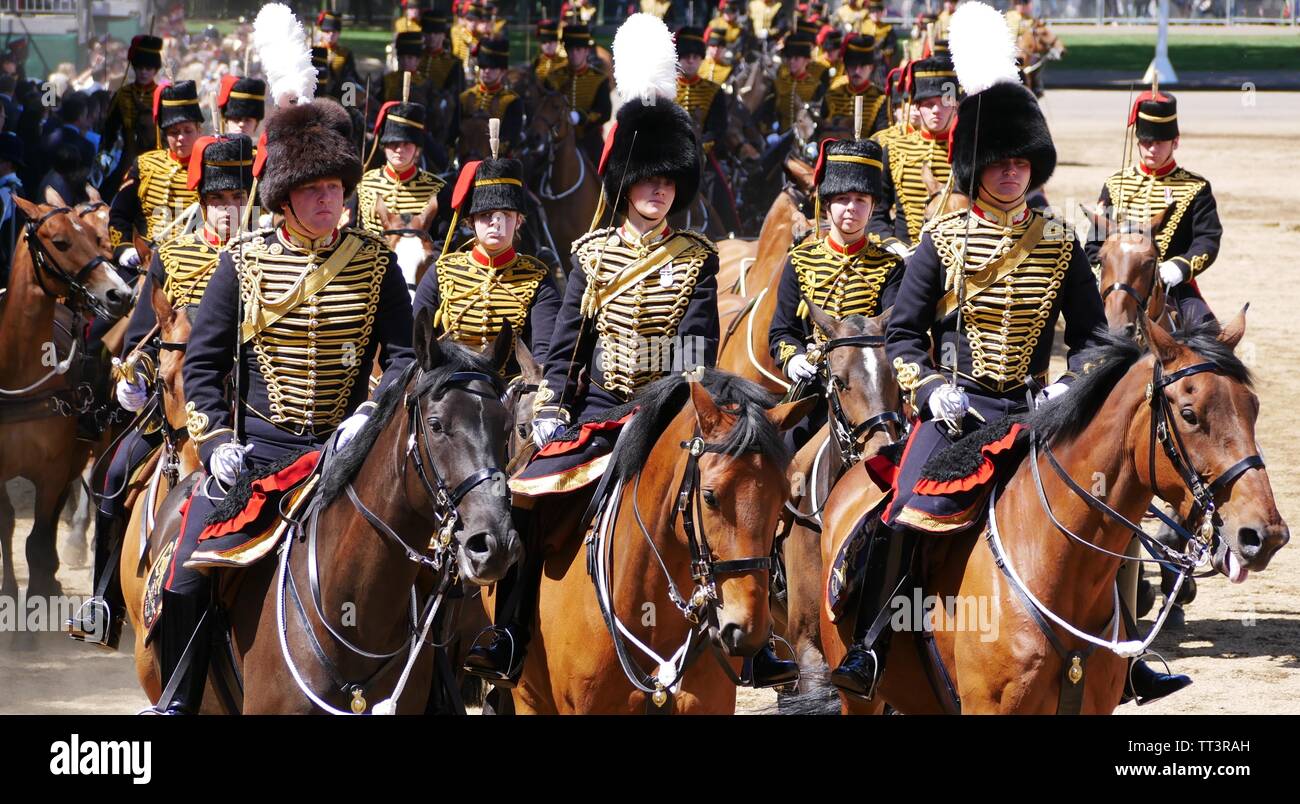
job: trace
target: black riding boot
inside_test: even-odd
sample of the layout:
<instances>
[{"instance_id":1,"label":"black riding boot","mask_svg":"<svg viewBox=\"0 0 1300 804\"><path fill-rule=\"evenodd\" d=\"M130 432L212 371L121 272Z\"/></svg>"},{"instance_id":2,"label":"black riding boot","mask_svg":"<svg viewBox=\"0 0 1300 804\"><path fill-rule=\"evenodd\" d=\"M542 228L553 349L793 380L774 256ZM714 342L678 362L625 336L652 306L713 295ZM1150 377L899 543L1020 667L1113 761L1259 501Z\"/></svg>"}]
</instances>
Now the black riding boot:
<instances>
[{"instance_id":1,"label":"black riding boot","mask_svg":"<svg viewBox=\"0 0 1300 804\"><path fill-rule=\"evenodd\" d=\"M771 639L751 658L751 684L755 688L781 687L794 684L801 677L797 661L780 659L774 651L773 643Z\"/></svg>"},{"instance_id":2,"label":"black riding boot","mask_svg":"<svg viewBox=\"0 0 1300 804\"><path fill-rule=\"evenodd\" d=\"M497 586L498 611L495 624L486 630L490 637L485 645L478 639L467 655L463 668L467 674L481 678L499 687L514 688L521 677L527 646L531 637L531 628L535 613L543 565L539 550L527 536L531 526L531 511L515 517L516 526L525 545L525 561L511 568ZM523 522L530 523L521 528Z\"/></svg>"},{"instance_id":3,"label":"black riding boot","mask_svg":"<svg viewBox=\"0 0 1300 804\"><path fill-rule=\"evenodd\" d=\"M183 672L181 678L169 700L159 700L157 710L167 714L198 714L206 685L211 647L211 615L207 616L210 600L209 593L194 598L165 590L161 626L160 658L164 693L174 673ZM183 668L179 668L186 649L191 643L189 663Z\"/></svg>"},{"instance_id":4,"label":"black riding boot","mask_svg":"<svg viewBox=\"0 0 1300 804\"><path fill-rule=\"evenodd\" d=\"M1145 662L1139 659L1131 660L1121 704L1134 700L1140 705L1165 697L1191 684L1192 680L1188 675L1163 673L1153 669Z\"/></svg>"},{"instance_id":5,"label":"black riding boot","mask_svg":"<svg viewBox=\"0 0 1300 804\"><path fill-rule=\"evenodd\" d=\"M116 576L120 544L117 520L111 515L99 510L96 515L94 542L94 571L91 588L97 593L84 602L77 614L66 622L71 638L114 650L119 648L125 610L121 587Z\"/></svg>"},{"instance_id":6,"label":"black riding boot","mask_svg":"<svg viewBox=\"0 0 1300 804\"><path fill-rule=\"evenodd\" d=\"M871 628L878 618L891 616L886 613L900 580L910 567L916 540L916 534L906 528L891 529L878 520L874 524L868 551L855 632L855 641L842 661L831 673L830 680L838 689L870 700L883 671L893 629L888 626L887 618L879 627Z\"/></svg>"}]
</instances>

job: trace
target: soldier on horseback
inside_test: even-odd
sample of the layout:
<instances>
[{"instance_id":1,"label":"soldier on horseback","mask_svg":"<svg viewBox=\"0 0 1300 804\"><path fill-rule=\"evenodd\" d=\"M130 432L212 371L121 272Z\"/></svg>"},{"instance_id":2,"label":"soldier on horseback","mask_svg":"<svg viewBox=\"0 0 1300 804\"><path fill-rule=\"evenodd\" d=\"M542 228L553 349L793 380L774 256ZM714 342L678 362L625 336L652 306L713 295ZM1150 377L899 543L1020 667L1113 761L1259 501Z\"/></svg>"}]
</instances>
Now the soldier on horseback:
<instances>
[{"instance_id":1,"label":"soldier on horseback","mask_svg":"<svg viewBox=\"0 0 1300 804\"><path fill-rule=\"evenodd\" d=\"M221 79L217 102L222 116L222 132L230 134L244 134L254 142L258 140L258 131L265 116L266 85L263 80L232 75L228 74Z\"/></svg>"},{"instance_id":2,"label":"soldier on horseback","mask_svg":"<svg viewBox=\"0 0 1300 804\"><path fill-rule=\"evenodd\" d=\"M445 11L434 9L424 9L421 13L421 31L424 47L418 69L420 80L428 83L432 92L440 93L450 93L454 101L463 89L464 77L463 64L446 46L448 30L448 21Z\"/></svg>"},{"instance_id":3,"label":"soldier on horseback","mask_svg":"<svg viewBox=\"0 0 1300 804\"><path fill-rule=\"evenodd\" d=\"M386 212L403 215L414 215L423 212L432 199L444 188L445 182L429 171L419 168L426 137L426 113L423 104L390 101L380 108L375 127L375 147L383 146L385 164L366 172L358 185L356 194L357 220L361 227L375 235L382 235L385 227L376 210L376 202L382 200Z\"/></svg>"},{"instance_id":4,"label":"soldier on horseback","mask_svg":"<svg viewBox=\"0 0 1300 804\"><path fill-rule=\"evenodd\" d=\"M562 37L568 61L549 74L547 81L550 87L564 95L569 102L571 122L575 125L578 144L593 163L598 162L601 150L603 126L610 118L612 110L609 75L601 67L590 63L593 45L588 26L569 22L564 26Z\"/></svg>"},{"instance_id":5,"label":"soldier on horseback","mask_svg":"<svg viewBox=\"0 0 1300 804\"><path fill-rule=\"evenodd\" d=\"M679 69L676 102L690 114L700 133L703 148L707 155L725 137L727 129L727 111L724 97L719 84L699 75L699 71L705 55L704 32L698 28L689 26L678 29L675 36Z\"/></svg>"},{"instance_id":6,"label":"soldier on horseback","mask_svg":"<svg viewBox=\"0 0 1300 804\"><path fill-rule=\"evenodd\" d=\"M509 42L505 39L491 39L479 44L475 59L478 72L478 81L473 87L462 93L460 98L461 158L466 159L466 126L472 120L478 125L485 125L487 120L494 118L501 119L501 152L508 155L521 140L524 114L523 102L516 93L507 86L504 79L509 65ZM470 158L487 156L487 154L470 154Z\"/></svg>"},{"instance_id":7,"label":"soldier on horseback","mask_svg":"<svg viewBox=\"0 0 1300 804\"><path fill-rule=\"evenodd\" d=\"M908 264L887 330L886 350L918 420L914 424L882 512L867 517L864 571L853 645L830 679L840 690L871 698L886 662L896 590L911 567L917 537L959 533L980 522L992 475L981 468L966 476L934 467L932 459L951 460L942 451L971 426L987 425L981 451L991 461L1013 449L1017 431L1006 418L1025 411L1027 390L1046 382L1056 319L1064 314L1068 372L1041 392L1046 400L1067 392L1075 372L1082 371L1082 350L1099 344L1106 320L1094 277L1076 236L1064 223L1025 203L1030 189L1042 186L1054 171L1057 151L1033 93L1021 86L1014 62L984 64L973 54L979 84L968 78L952 135L952 175L956 188L970 196L972 207L939 217L926 228ZM1130 676L1143 698L1164 696L1187 680L1160 674L1138 661Z\"/></svg>"},{"instance_id":8,"label":"soldier on horseback","mask_svg":"<svg viewBox=\"0 0 1300 804\"><path fill-rule=\"evenodd\" d=\"M182 534L166 574L160 629L164 694L157 709L171 713L196 713L202 700L210 645L212 583L206 568L236 564L277 519L276 509L283 492L315 468L317 451L331 438L341 448L361 431L374 408L368 378L377 355L384 373L374 393L379 394L413 361L411 300L393 256L380 239L359 229L338 228L344 200L362 177L348 114L332 100L319 99L279 109L268 122L265 149L259 155L259 190L264 207L283 216L283 224L246 233L222 251L195 321L184 367L189 433L208 472L196 485L183 517ZM227 380L233 373L236 397L229 398Z\"/></svg>"},{"instance_id":9,"label":"soldier on horseback","mask_svg":"<svg viewBox=\"0 0 1300 804\"><path fill-rule=\"evenodd\" d=\"M534 440L541 448L532 461L511 479L520 529L528 542L526 564L498 592L497 624L489 644L474 647L467 659L466 671L511 688L521 676L542 568L541 545L546 529L574 499L573 492L592 487L604 473L621 426L634 415L627 404L636 391L668 374L715 364L719 337L717 298L718 257L714 244L696 232L670 230L667 217L689 206L698 192L703 153L691 117L677 103L671 44L667 54L649 53L652 69L623 53L616 53L616 63L638 82L620 81L620 91L630 99L620 108L599 166L608 211L621 218L621 225L595 229L574 243L573 266L549 348L544 381L535 400ZM798 674L794 663L778 661L768 645L754 659L755 685L785 684ZM615 49L628 37L636 41L638 24L668 36L660 21L636 14L620 30Z\"/></svg>"},{"instance_id":10,"label":"soldier on horseback","mask_svg":"<svg viewBox=\"0 0 1300 804\"><path fill-rule=\"evenodd\" d=\"M707 32L705 57L698 70L698 74L705 79L725 87L731 75L735 65L734 46L728 43L726 30L710 27Z\"/></svg>"},{"instance_id":11,"label":"soldier on horseback","mask_svg":"<svg viewBox=\"0 0 1300 804\"><path fill-rule=\"evenodd\" d=\"M882 70L891 69L896 63L896 57L898 50L898 37L893 25L884 21L885 8L883 0L869 0L867 7L868 17L859 27L859 32L865 36L871 36L876 45L876 49Z\"/></svg>"},{"instance_id":12,"label":"soldier on horseback","mask_svg":"<svg viewBox=\"0 0 1300 804\"><path fill-rule=\"evenodd\" d=\"M815 236L791 249L779 279L777 305L769 331L770 352L790 380L806 388L818 386L817 343L826 339L826 333L815 333L807 304L812 302L838 320L857 315L874 318L892 305L903 273L903 261L868 238L866 227L881 191L881 148L869 140L824 140L815 171L818 205L826 210L830 226L826 237ZM823 402L802 423L786 431L786 437L797 451L827 422L827 407Z\"/></svg>"},{"instance_id":13,"label":"soldier on horseback","mask_svg":"<svg viewBox=\"0 0 1300 804\"><path fill-rule=\"evenodd\" d=\"M829 81L827 67L812 60L812 39L802 34L797 33L787 36L782 47L783 62L779 68L769 97L760 118L769 125L777 137L791 130L797 115L804 105L819 103L826 91Z\"/></svg>"},{"instance_id":14,"label":"soldier on horseback","mask_svg":"<svg viewBox=\"0 0 1300 804\"><path fill-rule=\"evenodd\" d=\"M188 185L187 164L195 143L200 137L203 118L194 81L183 81L176 84L163 84L155 90L153 101L154 117L159 134L155 134L159 147L141 154L132 166L111 205L109 235L115 261L123 268L137 270L142 257L132 241L138 233L152 249L184 230L181 214L190 214L196 210L197 195ZM166 147L161 146L165 137Z\"/></svg>"},{"instance_id":15,"label":"soldier on horseback","mask_svg":"<svg viewBox=\"0 0 1300 804\"><path fill-rule=\"evenodd\" d=\"M326 49L325 58L329 73L327 81L321 82L326 86L325 94L337 97L342 93L345 86L350 83L358 87L364 86L357 69L355 57L349 48L341 45L339 41L343 27L343 22L340 14L330 11L321 11L318 16L316 25L319 45Z\"/></svg>"},{"instance_id":16,"label":"soldier on horseback","mask_svg":"<svg viewBox=\"0 0 1300 804\"><path fill-rule=\"evenodd\" d=\"M1131 109L1128 124L1135 129L1140 161L1108 177L1100 193L1101 213L1113 219L1144 223L1161 215L1159 229L1151 234L1159 253L1158 275L1176 304L1181 327L1195 326L1214 318L1194 280L1210 266L1218 256L1222 231L1215 198L1208 180L1177 164L1174 154L1179 144L1177 102L1172 94L1154 89L1139 95ZM1096 233L1087 244L1090 261L1097 264L1104 233Z\"/></svg>"},{"instance_id":17,"label":"soldier on horseback","mask_svg":"<svg viewBox=\"0 0 1300 804\"><path fill-rule=\"evenodd\" d=\"M719 13L711 19L708 25L708 30L711 46L713 37L716 33L721 40L717 46L732 49L738 52L742 47L746 31L739 18L741 6L740 0L719 0L717 8ZM724 78L710 78L722 84Z\"/></svg>"},{"instance_id":18,"label":"soldier on horseback","mask_svg":"<svg viewBox=\"0 0 1300 804\"><path fill-rule=\"evenodd\" d=\"M559 24L555 19L542 19L537 25L537 37L539 44L539 55L533 60L532 71L535 78L539 83L545 82L548 76L567 63L567 59L560 53Z\"/></svg>"},{"instance_id":19,"label":"soldier on horseback","mask_svg":"<svg viewBox=\"0 0 1300 804\"><path fill-rule=\"evenodd\" d=\"M948 147L949 133L956 114L957 80L950 56L941 53L910 65L910 102L919 110L920 128L905 135L893 137L884 146L883 186L881 204L875 209L870 230L892 251L905 258L919 239L931 193L922 178L923 169L928 166L936 182L945 183L949 176Z\"/></svg>"},{"instance_id":20,"label":"soldier on horseback","mask_svg":"<svg viewBox=\"0 0 1300 804\"><path fill-rule=\"evenodd\" d=\"M157 319L150 300L154 288L161 288L172 307L198 306L216 267L219 251L235 236L252 185L253 143L246 135L201 138L194 146L185 175L188 188L199 194L201 227L171 239L155 252L127 329L122 351L127 360L119 366L116 396L123 409L136 414L147 406L152 398L160 345L155 338ZM115 449L107 471L95 521L93 596L68 624L74 638L117 649L124 616L121 587L117 580L117 555L122 534L127 493L134 472L164 440L159 410L123 435Z\"/></svg>"},{"instance_id":21,"label":"soldier on horseback","mask_svg":"<svg viewBox=\"0 0 1300 804\"><path fill-rule=\"evenodd\" d=\"M863 124L861 135L866 138L889 125L886 94L872 81L876 60L875 42L871 37L859 34L851 34L845 40L843 46L843 73L833 79L826 94L824 121L825 128L836 132L850 131L853 123L856 98L861 97L863 106Z\"/></svg>"},{"instance_id":22,"label":"soldier on horseback","mask_svg":"<svg viewBox=\"0 0 1300 804\"><path fill-rule=\"evenodd\" d=\"M473 226L474 237L460 250L447 249L421 280L414 301L415 313L426 308L432 315L435 329L461 344L480 351L493 344L507 321L516 340L521 338L531 354L545 359L561 297L546 265L534 257L517 252L514 245L526 211L526 192L523 182L523 165L518 159L492 158L464 165L451 200L458 218L463 215ZM517 375L520 369L513 357L506 369L507 378Z\"/></svg>"},{"instance_id":23,"label":"soldier on horseback","mask_svg":"<svg viewBox=\"0 0 1300 804\"><path fill-rule=\"evenodd\" d=\"M156 89L155 77L162 66L162 40L158 37L146 34L133 37L127 55L128 63L134 71L134 81L124 85L115 93L100 133L100 150L103 155L112 151L121 134L122 148L117 166L108 175L103 184L106 189L114 189L127 170L134 165L137 157L157 147L153 109L153 101Z\"/></svg>"}]
</instances>

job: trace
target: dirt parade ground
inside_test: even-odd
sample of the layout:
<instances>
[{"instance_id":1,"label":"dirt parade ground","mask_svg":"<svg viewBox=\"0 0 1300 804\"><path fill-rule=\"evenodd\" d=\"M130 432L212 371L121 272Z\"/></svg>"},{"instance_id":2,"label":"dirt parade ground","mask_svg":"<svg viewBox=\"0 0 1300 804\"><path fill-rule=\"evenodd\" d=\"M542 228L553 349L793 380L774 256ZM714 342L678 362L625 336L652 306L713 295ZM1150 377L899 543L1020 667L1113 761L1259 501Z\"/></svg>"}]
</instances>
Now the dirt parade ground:
<instances>
[{"instance_id":1,"label":"dirt parade ground","mask_svg":"<svg viewBox=\"0 0 1300 804\"><path fill-rule=\"evenodd\" d=\"M1246 338L1238 351L1254 371L1261 407L1257 433L1280 511L1293 527L1300 521L1300 434L1292 415L1297 409L1296 369L1300 366L1300 346L1294 326L1300 318L1300 284L1294 271L1300 248L1300 194L1291 167L1300 161L1300 93L1178 92L1182 143L1176 155L1180 164L1207 177L1212 182L1225 232L1219 257L1199 284L1213 309L1225 319L1250 302ZM1185 628L1163 632L1155 645L1175 670L1195 679L1192 687L1144 708L1120 707L1120 714L1203 713L1300 713L1300 545L1283 548L1266 572L1252 573L1244 585L1231 585L1223 575L1201 581L1197 600L1187 607ZM109 653L73 642L58 630L62 623L46 623L46 632L0 632L0 713L133 713L149 704L137 686L126 634L121 652ZM1059 166L1046 191L1053 205L1079 221L1078 202L1094 203L1105 176L1120 167L1128 96L1126 91L1049 91L1043 103L1058 148ZM8 487L19 513L14 545L19 581L25 585L24 543L31 526L31 490L26 481L13 481ZM90 571L84 560L74 565L65 549L59 578L67 595L84 596L90 591ZM741 690L741 712L775 712L774 694Z\"/></svg>"}]
</instances>

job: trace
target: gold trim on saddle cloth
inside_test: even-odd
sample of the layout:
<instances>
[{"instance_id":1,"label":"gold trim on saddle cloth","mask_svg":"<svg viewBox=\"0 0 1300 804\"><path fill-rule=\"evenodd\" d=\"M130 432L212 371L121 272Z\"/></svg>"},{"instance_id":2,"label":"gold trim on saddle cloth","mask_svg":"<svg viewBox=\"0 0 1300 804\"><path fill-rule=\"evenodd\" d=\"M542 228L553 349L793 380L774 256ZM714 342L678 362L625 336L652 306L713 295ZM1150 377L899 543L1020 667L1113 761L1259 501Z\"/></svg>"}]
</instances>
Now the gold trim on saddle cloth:
<instances>
[{"instance_id":1,"label":"gold trim on saddle cloth","mask_svg":"<svg viewBox=\"0 0 1300 804\"><path fill-rule=\"evenodd\" d=\"M320 477L318 471L289 494L291 499L287 508L287 514L279 518L275 527L266 530L252 539L228 550L195 550L184 564L186 568L195 569L215 567L247 567L259 561L278 545L301 507L310 499L311 493Z\"/></svg>"},{"instance_id":2,"label":"gold trim on saddle cloth","mask_svg":"<svg viewBox=\"0 0 1300 804\"><path fill-rule=\"evenodd\" d=\"M583 487L600 479L608 465L612 453L594 458L588 462L556 474L535 478L526 479L518 477L511 478L509 485L512 493L528 497L569 492Z\"/></svg>"}]
</instances>

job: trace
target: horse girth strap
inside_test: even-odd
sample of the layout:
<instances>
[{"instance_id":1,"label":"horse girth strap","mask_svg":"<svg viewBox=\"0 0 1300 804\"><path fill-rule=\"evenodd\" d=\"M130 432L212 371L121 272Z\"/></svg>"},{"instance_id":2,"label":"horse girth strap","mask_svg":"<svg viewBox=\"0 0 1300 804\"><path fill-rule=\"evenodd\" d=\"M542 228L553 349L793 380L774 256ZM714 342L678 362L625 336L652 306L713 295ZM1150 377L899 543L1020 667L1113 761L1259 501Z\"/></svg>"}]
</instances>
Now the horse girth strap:
<instances>
[{"instance_id":1,"label":"horse girth strap","mask_svg":"<svg viewBox=\"0 0 1300 804\"><path fill-rule=\"evenodd\" d=\"M594 277L590 277L580 310L583 317L593 317L598 310L638 284L649 275L674 259L691 246L693 241L685 237L673 237L666 243L660 246L644 258L630 263L601 288L597 285Z\"/></svg>"},{"instance_id":2,"label":"horse girth strap","mask_svg":"<svg viewBox=\"0 0 1300 804\"><path fill-rule=\"evenodd\" d=\"M247 342L323 289L348 265L362 245L361 239L350 234L327 260L317 270L305 277L285 300L274 305L261 304L255 298L248 305L245 318L241 325L241 341Z\"/></svg>"},{"instance_id":3,"label":"horse girth strap","mask_svg":"<svg viewBox=\"0 0 1300 804\"><path fill-rule=\"evenodd\" d=\"M1000 258L992 262L976 273L959 277L957 281L965 281L965 286L961 301L968 301L988 289L1009 275L1022 264L1038 245L1042 238L1046 224L1046 219L1040 215L1030 225L1023 236ZM941 299L937 309L937 317L941 319L952 313L958 306L960 285L955 284Z\"/></svg>"}]
</instances>

